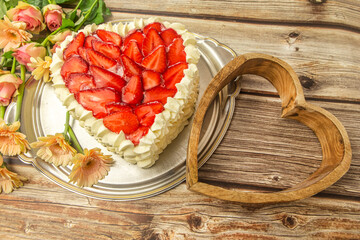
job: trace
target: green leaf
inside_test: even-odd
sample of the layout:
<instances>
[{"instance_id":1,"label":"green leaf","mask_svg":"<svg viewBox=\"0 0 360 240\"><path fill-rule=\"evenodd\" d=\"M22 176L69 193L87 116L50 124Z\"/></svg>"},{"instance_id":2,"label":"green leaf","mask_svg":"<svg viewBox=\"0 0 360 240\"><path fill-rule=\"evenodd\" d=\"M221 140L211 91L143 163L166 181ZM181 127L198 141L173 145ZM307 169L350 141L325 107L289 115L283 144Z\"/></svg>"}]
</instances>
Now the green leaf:
<instances>
[{"instance_id":1,"label":"green leaf","mask_svg":"<svg viewBox=\"0 0 360 240\"><path fill-rule=\"evenodd\" d=\"M104 22L104 17L107 16L111 15L111 13L109 9L107 8L105 3L103 0L99 0L97 6L95 6L90 14L89 18L87 20L84 24L92 24L90 23L100 24ZM85 12L89 10L94 1L95 0L91 1L83 1L81 5L80 6L81 11L84 12Z\"/></svg>"},{"instance_id":2,"label":"green leaf","mask_svg":"<svg viewBox=\"0 0 360 240\"><path fill-rule=\"evenodd\" d=\"M13 58L12 54L15 52L12 51L9 51L5 52L2 56L2 57L7 58Z\"/></svg>"},{"instance_id":3,"label":"green leaf","mask_svg":"<svg viewBox=\"0 0 360 240\"><path fill-rule=\"evenodd\" d=\"M27 4L28 3L39 8L40 10L45 6L49 4L48 0L27 0Z\"/></svg>"},{"instance_id":4,"label":"green leaf","mask_svg":"<svg viewBox=\"0 0 360 240\"><path fill-rule=\"evenodd\" d=\"M18 0L5 0L5 4L8 10L9 9L15 7L18 5Z\"/></svg>"},{"instance_id":5,"label":"green leaf","mask_svg":"<svg viewBox=\"0 0 360 240\"><path fill-rule=\"evenodd\" d=\"M62 20L62 24L60 28L63 29L67 28L71 28L75 26L74 22L70 19L64 18Z\"/></svg>"},{"instance_id":6,"label":"green leaf","mask_svg":"<svg viewBox=\"0 0 360 240\"><path fill-rule=\"evenodd\" d=\"M0 16L2 16L1 19L6 15L7 9L5 2L1 0L0 3Z\"/></svg>"},{"instance_id":7,"label":"green leaf","mask_svg":"<svg viewBox=\"0 0 360 240\"><path fill-rule=\"evenodd\" d=\"M70 0L55 0L56 4L70 3L74 2L76 1Z\"/></svg>"}]
</instances>

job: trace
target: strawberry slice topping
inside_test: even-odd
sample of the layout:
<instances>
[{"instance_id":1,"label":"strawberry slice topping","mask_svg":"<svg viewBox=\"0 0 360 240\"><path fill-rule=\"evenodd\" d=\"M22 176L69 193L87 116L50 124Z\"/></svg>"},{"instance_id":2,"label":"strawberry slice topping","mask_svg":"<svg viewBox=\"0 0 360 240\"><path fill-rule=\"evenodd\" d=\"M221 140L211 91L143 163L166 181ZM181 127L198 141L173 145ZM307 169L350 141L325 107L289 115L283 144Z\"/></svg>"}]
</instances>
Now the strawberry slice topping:
<instances>
[{"instance_id":1,"label":"strawberry slice topping","mask_svg":"<svg viewBox=\"0 0 360 240\"><path fill-rule=\"evenodd\" d=\"M114 88L117 91L121 93L122 89L126 84L126 82L123 78L118 75L114 73L97 66L93 65L89 67L90 71L94 77L95 83L97 88L106 87Z\"/></svg>"},{"instance_id":2,"label":"strawberry slice topping","mask_svg":"<svg viewBox=\"0 0 360 240\"><path fill-rule=\"evenodd\" d=\"M140 75L141 73L141 69L139 65L138 65L132 60L127 56L126 55L122 55L121 57L123 65L124 65L124 72L126 76L131 77L134 75Z\"/></svg>"},{"instance_id":3,"label":"strawberry slice topping","mask_svg":"<svg viewBox=\"0 0 360 240\"><path fill-rule=\"evenodd\" d=\"M119 47L115 45L110 43L110 44L102 42L97 40L93 40L92 42L92 46L94 50L99 52L110 58L117 59L120 57L121 52Z\"/></svg>"},{"instance_id":4,"label":"strawberry slice topping","mask_svg":"<svg viewBox=\"0 0 360 240\"><path fill-rule=\"evenodd\" d=\"M173 65L179 62L186 62L186 54L184 50L183 41L181 38L178 38L174 40L174 42L169 46L168 55L168 62L169 66Z\"/></svg>"},{"instance_id":5,"label":"strawberry slice topping","mask_svg":"<svg viewBox=\"0 0 360 240\"><path fill-rule=\"evenodd\" d=\"M94 50L90 49L87 49L87 58L89 62L91 65L95 65L103 68L108 69L116 65L116 61L114 59L107 57L103 54Z\"/></svg>"},{"instance_id":6,"label":"strawberry slice topping","mask_svg":"<svg viewBox=\"0 0 360 240\"><path fill-rule=\"evenodd\" d=\"M164 45L164 43L159 34L157 30L153 28L150 28L146 35L144 39L142 49L144 57L151 53L154 49L161 45Z\"/></svg>"},{"instance_id":7,"label":"strawberry slice topping","mask_svg":"<svg viewBox=\"0 0 360 240\"><path fill-rule=\"evenodd\" d=\"M141 63L143 56L140 50L136 41L135 40L131 40L126 47L124 51L124 54L137 63Z\"/></svg>"},{"instance_id":8,"label":"strawberry slice topping","mask_svg":"<svg viewBox=\"0 0 360 240\"><path fill-rule=\"evenodd\" d=\"M159 73L149 70L145 70L142 72L143 82L144 90L148 90L161 84L161 76Z\"/></svg>"},{"instance_id":9,"label":"strawberry slice topping","mask_svg":"<svg viewBox=\"0 0 360 240\"><path fill-rule=\"evenodd\" d=\"M119 133L122 131L126 134L130 134L134 132L138 129L139 125L139 122L136 115L130 112L116 112L104 117L103 122L105 127L112 131L112 132Z\"/></svg>"},{"instance_id":10,"label":"strawberry slice topping","mask_svg":"<svg viewBox=\"0 0 360 240\"><path fill-rule=\"evenodd\" d=\"M91 36L87 36L85 39L84 47L87 48L92 48L92 42L93 40L97 40L99 39L95 37L90 35Z\"/></svg>"},{"instance_id":11,"label":"strawberry slice topping","mask_svg":"<svg viewBox=\"0 0 360 240\"><path fill-rule=\"evenodd\" d=\"M167 66L166 61L167 60L166 55L166 51L165 47L161 45L153 51L153 52L143 59L142 64L143 67L150 70L161 73L164 72Z\"/></svg>"},{"instance_id":12,"label":"strawberry slice topping","mask_svg":"<svg viewBox=\"0 0 360 240\"><path fill-rule=\"evenodd\" d=\"M149 129L149 127L141 126L137 129L137 130L127 136L127 140L128 139L132 141L134 145L138 145L141 138L147 134Z\"/></svg>"},{"instance_id":13,"label":"strawberry slice topping","mask_svg":"<svg viewBox=\"0 0 360 240\"><path fill-rule=\"evenodd\" d=\"M137 42L139 48L141 49L143 44L144 36L141 30L134 30L133 32L129 33L127 37L124 40L124 44L122 45L127 46L130 41L133 40Z\"/></svg>"},{"instance_id":14,"label":"strawberry slice topping","mask_svg":"<svg viewBox=\"0 0 360 240\"><path fill-rule=\"evenodd\" d=\"M94 89L84 90L75 93L75 97L78 102L86 109L93 112L93 116L98 119L103 118L108 115L108 113L106 109L106 103L111 102L118 102L122 99L121 98L119 93L113 89L109 88L98 88Z\"/></svg>"},{"instance_id":15,"label":"strawberry slice topping","mask_svg":"<svg viewBox=\"0 0 360 240\"><path fill-rule=\"evenodd\" d=\"M85 90L95 88L94 78L91 75L82 73L74 73L70 74L65 84L71 93L75 93L80 91L81 90Z\"/></svg>"},{"instance_id":16,"label":"strawberry slice topping","mask_svg":"<svg viewBox=\"0 0 360 240\"><path fill-rule=\"evenodd\" d=\"M168 28L170 29L167 29L161 32L161 37L163 40L166 47L168 47L174 40L175 39L181 37L174 29Z\"/></svg>"},{"instance_id":17,"label":"strawberry slice topping","mask_svg":"<svg viewBox=\"0 0 360 240\"><path fill-rule=\"evenodd\" d=\"M134 111L140 121L141 126L145 126L149 127L154 123L155 115L158 113L162 112L164 109L163 105L159 102L150 102L152 103L148 103L140 105L137 107L136 107Z\"/></svg>"},{"instance_id":18,"label":"strawberry slice topping","mask_svg":"<svg viewBox=\"0 0 360 240\"><path fill-rule=\"evenodd\" d=\"M158 31L156 32L161 32L163 28L164 29L165 28L163 24L158 22L154 22L152 23L151 23L145 26L143 30L144 34L147 34L150 29L153 28L156 30Z\"/></svg>"},{"instance_id":19,"label":"strawberry slice topping","mask_svg":"<svg viewBox=\"0 0 360 240\"><path fill-rule=\"evenodd\" d=\"M60 73L65 82L66 81L69 74L74 73L84 73L88 72L88 66L87 62L80 57L81 56L73 55L65 61L61 69L61 71Z\"/></svg>"},{"instance_id":20,"label":"strawberry slice topping","mask_svg":"<svg viewBox=\"0 0 360 240\"><path fill-rule=\"evenodd\" d=\"M122 101L129 104L133 104L134 105L139 103L143 98L143 88L140 76L136 75L134 75L123 89L122 96Z\"/></svg>"},{"instance_id":21,"label":"strawberry slice topping","mask_svg":"<svg viewBox=\"0 0 360 240\"><path fill-rule=\"evenodd\" d=\"M184 73L183 71L188 67L187 63L178 63L178 64L171 66L173 67L168 68L166 72L163 74L163 78L165 83L166 88L171 89L176 89L176 88L175 84L179 83L182 79L184 77Z\"/></svg>"},{"instance_id":22,"label":"strawberry slice topping","mask_svg":"<svg viewBox=\"0 0 360 240\"><path fill-rule=\"evenodd\" d=\"M111 103L107 103L105 107L106 107L107 112L111 113L120 112L132 112L132 108L124 103L116 102L109 102Z\"/></svg>"},{"instance_id":23,"label":"strawberry slice topping","mask_svg":"<svg viewBox=\"0 0 360 240\"><path fill-rule=\"evenodd\" d=\"M162 103L162 104L166 104L167 100L168 97L172 97L176 94L177 90L173 89L169 89L159 86L157 87L156 87L146 91L144 95L144 98L143 103L147 103L155 101L158 101Z\"/></svg>"},{"instance_id":24,"label":"strawberry slice topping","mask_svg":"<svg viewBox=\"0 0 360 240\"><path fill-rule=\"evenodd\" d=\"M105 126L110 130L116 133L124 132L126 138L132 141L137 146L141 138L147 134L155 119L156 115L163 111L168 97L174 97L177 91L176 85L184 78L184 70L188 68L185 49L182 37L172 28L167 29L161 22L155 22L147 25L141 30L137 29L131 31L123 38L117 33L101 29L98 29L95 33L85 37L84 33L79 33L63 52L64 62L60 72L66 86L84 108L92 112L95 118L102 119Z\"/></svg>"},{"instance_id":25,"label":"strawberry slice topping","mask_svg":"<svg viewBox=\"0 0 360 240\"><path fill-rule=\"evenodd\" d=\"M100 39L106 42L112 43L118 46L121 46L122 40L120 35L114 32L107 31L105 30L100 29L96 31L96 33Z\"/></svg>"},{"instance_id":26,"label":"strawberry slice topping","mask_svg":"<svg viewBox=\"0 0 360 240\"><path fill-rule=\"evenodd\" d=\"M78 54L78 49L84 45L85 37L84 33L80 32L81 33L78 33L76 37L70 42L68 46L64 51L63 56L64 60L65 60L71 56L75 54Z\"/></svg>"}]
</instances>

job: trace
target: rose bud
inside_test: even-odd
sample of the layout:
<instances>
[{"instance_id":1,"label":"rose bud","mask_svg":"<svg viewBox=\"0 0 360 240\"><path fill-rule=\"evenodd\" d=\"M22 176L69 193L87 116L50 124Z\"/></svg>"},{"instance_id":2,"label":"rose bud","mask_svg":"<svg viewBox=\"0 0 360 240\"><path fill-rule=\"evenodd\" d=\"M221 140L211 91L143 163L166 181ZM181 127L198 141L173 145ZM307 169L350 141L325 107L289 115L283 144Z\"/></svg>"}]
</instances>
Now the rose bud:
<instances>
[{"instance_id":1,"label":"rose bud","mask_svg":"<svg viewBox=\"0 0 360 240\"><path fill-rule=\"evenodd\" d=\"M42 46L41 45L37 46L36 47L37 43L31 42L33 43L29 43L19 48L14 51L13 55L20 64L25 65L28 70L30 71L34 70L28 66L28 63L31 63L30 59L31 57L35 58L40 57L40 58L44 58L46 54L46 49Z\"/></svg>"},{"instance_id":2,"label":"rose bud","mask_svg":"<svg viewBox=\"0 0 360 240\"><path fill-rule=\"evenodd\" d=\"M43 13L46 25L47 25L48 29L52 32L59 28L62 24L62 18L66 16L65 15L62 10L61 6L54 4L48 4L50 5L46 5L43 9Z\"/></svg>"},{"instance_id":3,"label":"rose bud","mask_svg":"<svg viewBox=\"0 0 360 240\"><path fill-rule=\"evenodd\" d=\"M15 75L13 74L6 74L0 76L0 106L5 106L9 105L11 99L14 93L22 82L22 80Z\"/></svg>"}]
</instances>

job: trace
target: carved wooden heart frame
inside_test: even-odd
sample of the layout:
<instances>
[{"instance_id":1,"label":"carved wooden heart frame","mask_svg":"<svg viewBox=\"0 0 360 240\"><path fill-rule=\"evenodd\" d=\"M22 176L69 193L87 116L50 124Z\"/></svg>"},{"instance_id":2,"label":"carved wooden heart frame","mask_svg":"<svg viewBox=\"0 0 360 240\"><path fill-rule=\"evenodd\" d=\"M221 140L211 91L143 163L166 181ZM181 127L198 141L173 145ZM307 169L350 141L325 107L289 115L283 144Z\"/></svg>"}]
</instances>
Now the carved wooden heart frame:
<instances>
[{"instance_id":1,"label":"carved wooden heart frame","mask_svg":"<svg viewBox=\"0 0 360 240\"><path fill-rule=\"evenodd\" d=\"M186 178L187 186L190 190L220 199L251 204L258 204L286 202L302 199L313 195L325 189L333 184L343 176L348 170L350 166L352 154L350 143L346 130L338 119L330 113L324 109L306 102L303 93L302 87L298 78L294 71L288 64L281 60L268 55L253 53L249 53L237 57L230 62L213 78L200 101L198 108L195 114L190 134L186 164L187 166ZM319 168L304 181L290 188L277 192L266 193L235 190L229 190L198 181L198 163L197 154L200 132L206 111L214 98L216 97L219 91L239 75L250 74L258 75L267 79L278 91L282 104L282 113L281 117L295 119L306 125L313 130L320 142L322 150L323 156L322 162Z\"/></svg>"}]
</instances>

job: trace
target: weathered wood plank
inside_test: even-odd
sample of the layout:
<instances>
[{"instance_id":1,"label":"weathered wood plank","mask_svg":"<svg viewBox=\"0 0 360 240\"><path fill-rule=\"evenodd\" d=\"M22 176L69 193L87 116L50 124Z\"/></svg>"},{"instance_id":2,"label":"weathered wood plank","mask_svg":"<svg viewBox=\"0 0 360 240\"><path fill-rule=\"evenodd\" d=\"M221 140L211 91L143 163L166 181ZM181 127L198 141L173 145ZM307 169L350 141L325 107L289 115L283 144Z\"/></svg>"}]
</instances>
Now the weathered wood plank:
<instances>
[{"instance_id":1,"label":"weathered wood plank","mask_svg":"<svg viewBox=\"0 0 360 240\"><path fill-rule=\"evenodd\" d=\"M107 0L105 4L113 10L124 12L144 12L159 15L186 16L188 17L214 19L224 19L232 21L272 22L290 24L318 24L340 26L358 30L360 29L360 6L359 2L354 0L338 1L329 1L323 0L319 1L313 0L298 0L296 1L282 0L275 2L271 0L255 1L207 1L195 0L191 1L171 0L157 0L144 2L142 1L128 1Z\"/></svg>"},{"instance_id":2,"label":"weathered wood plank","mask_svg":"<svg viewBox=\"0 0 360 240\"><path fill-rule=\"evenodd\" d=\"M257 52L272 55L286 61L297 73L304 88L305 97L345 100L360 102L360 90L359 85L360 77L360 67L358 59L360 55L360 34L356 34L345 30L310 27L295 27L275 25L266 25L219 21L214 21L198 19L166 17L165 20L180 22L186 24L189 30L193 31L202 35L212 37L234 49L239 54L250 52ZM272 86L262 79L246 76L242 84L243 90L247 92L267 92L275 94L275 90ZM149 17L149 15L141 14L115 13L109 20L139 17Z\"/></svg>"},{"instance_id":3,"label":"weathered wood plank","mask_svg":"<svg viewBox=\"0 0 360 240\"><path fill-rule=\"evenodd\" d=\"M297 121L280 118L281 108L280 98L271 98L263 96L241 94L237 97L235 113L229 129L222 142L209 160L199 171L200 180L241 184L250 187L255 186L282 189L290 187L302 181L315 171L320 164L322 157L321 148L317 138L311 130ZM348 133L352 147L353 156L350 170L334 185L322 192L335 194L360 197L360 187L358 183L360 179L360 119L355 116L360 116L360 104L353 104L335 103L319 101L311 101L332 113L341 121Z\"/></svg>"},{"instance_id":4,"label":"weathered wood plank","mask_svg":"<svg viewBox=\"0 0 360 240\"><path fill-rule=\"evenodd\" d=\"M5 239L152 239L273 239L291 239L298 237L309 239L318 238L329 238L356 239L360 238L360 202L351 200L322 198L316 197L291 203L266 206L259 208L252 208L210 198L188 191L184 183L172 190L158 196L143 200L128 202L110 202L86 198L67 191L49 181L33 168L29 166L13 164L13 169L31 179L24 187L8 195L0 195L0 238Z\"/></svg>"}]
</instances>

